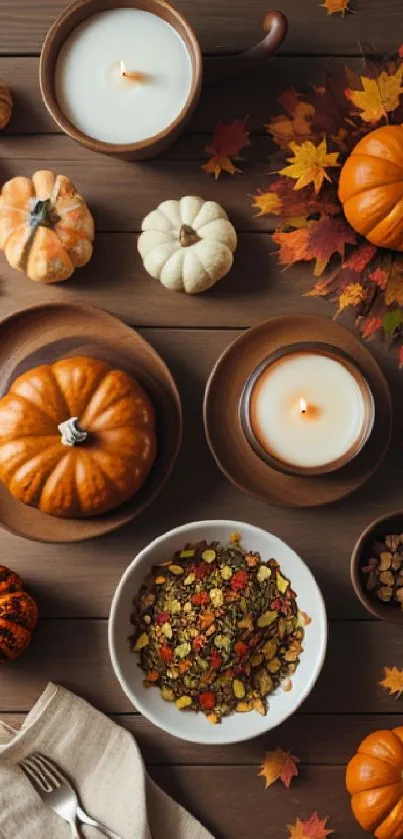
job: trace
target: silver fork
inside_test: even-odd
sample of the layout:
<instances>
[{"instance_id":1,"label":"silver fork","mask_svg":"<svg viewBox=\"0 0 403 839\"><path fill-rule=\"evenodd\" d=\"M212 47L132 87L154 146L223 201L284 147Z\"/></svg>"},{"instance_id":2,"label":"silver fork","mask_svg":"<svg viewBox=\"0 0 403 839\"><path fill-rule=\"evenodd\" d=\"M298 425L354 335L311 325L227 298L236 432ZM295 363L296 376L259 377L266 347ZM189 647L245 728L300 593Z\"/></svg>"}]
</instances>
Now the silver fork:
<instances>
[{"instance_id":1,"label":"silver fork","mask_svg":"<svg viewBox=\"0 0 403 839\"><path fill-rule=\"evenodd\" d=\"M80 805L77 794L75 790L68 779L51 759L39 753L33 753L20 761L19 765L43 801L47 805L57 814L70 824L72 839L83 839L78 830L77 821L97 828L102 834L110 839L122 839L120 836L88 815Z\"/></svg>"}]
</instances>

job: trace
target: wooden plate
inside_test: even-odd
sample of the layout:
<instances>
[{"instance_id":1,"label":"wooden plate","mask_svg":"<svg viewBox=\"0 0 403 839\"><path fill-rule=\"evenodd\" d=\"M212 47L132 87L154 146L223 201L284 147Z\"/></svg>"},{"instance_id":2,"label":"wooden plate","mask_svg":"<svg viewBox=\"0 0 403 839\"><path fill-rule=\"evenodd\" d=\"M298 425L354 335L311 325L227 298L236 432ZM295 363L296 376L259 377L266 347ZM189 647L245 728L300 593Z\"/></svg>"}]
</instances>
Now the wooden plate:
<instances>
[{"instance_id":1,"label":"wooden plate","mask_svg":"<svg viewBox=\"0 0 403 839\"><path fill-rule=\"evenodd\" d=\"M133 375L144 387L151 399L156 412L158 447L157 459L145 483L133 497L111 512L100 516L78 519L65 519L47 515L16 500L0 482L0 524L8 530L30 539L47 542L76 542L107 533L136 517L155 498L169 477L180 446L182 430L182 420L180 398L174 381L165 363L153 348L135 331L105 311L88 306L71 304L50 304L25 309L0 322L0 396L4 395L13 380L28 369L43 363L50 363L62 357L78 354L101 358Z\"/></svg>"},{"instance_id":2,"label":"wooden plate","mask_svg":"<svg viewBox=\"0 0 403 839\"><path fill-rule=\"evenodd\" d=\"M204 421L207 440L217 464L232 483L257 498L273 505L292 507L318 506L340 499L360 487L373 474L385 455L390 441L392 421L392 409L389 389L383 374L374 358L357 337L343 327L328 319L308 314L275 318L247 331L231 344L217 361L207 384L204 403ZM342 350L354 360L366 378L374 396L375 408L375 424L369 440L357 457L339 470L328 474L306 477L283 474L258 457L247 441L242 430L239 413L239 404L244 384L254 369L268 355L285 346L311 341L326 343Z\"/></svg>"}]
</instances>

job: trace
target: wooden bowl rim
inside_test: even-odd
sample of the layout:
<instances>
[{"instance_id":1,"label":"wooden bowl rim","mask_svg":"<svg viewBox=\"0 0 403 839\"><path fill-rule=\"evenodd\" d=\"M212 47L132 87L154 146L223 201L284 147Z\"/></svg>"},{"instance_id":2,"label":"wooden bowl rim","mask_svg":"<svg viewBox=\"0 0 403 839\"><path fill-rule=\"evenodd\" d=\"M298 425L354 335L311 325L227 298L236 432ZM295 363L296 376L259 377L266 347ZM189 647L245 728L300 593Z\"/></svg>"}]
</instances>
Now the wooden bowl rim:
<instances>
[{"instance_id":1,"label":"wooden bowl rim","mask_svg":"<svg viewBox=\"0 0 403 839\"><path fill-rule=\"evenodd\" d=\"M50 543L74 543L105 535L119 528L133 520L152 504L167 482L175 465L182 441L183 425L183 417L180 393L172 374L164 359L154 347L136 330L103 308L71 301L65 302L55 301L19 309L0 320L0 341L3 329L9 330L12 323L22 317L28 319L31 313L39 313L56 309L60 311L67 310L77 311L92 319L100 317L104 320L109 321L113 327L121 333L125 333L140 346L144 346L164 373L164 378L172 403L172 417L174 413L177 426L170 459L151 492L143 498L133 510L127 508L133 501L135 505L136 493L122 505L101 516L64 519L42 513L34 508L27 508L32 512L53 522L52 538L41 533L38 526L34 536L24 528L12 527L0 518L0 526L12 533L34 541ZM56 534L59 521L71 523L71 531L68 538ZM84 528L86 522L99 523L99 528L94 527L94 532L88 533L76 532ZM146 490L148 481L158 461L158 456L143 486ZM27 506L10 496L23 510ZM5 486L3 491L11 495ZM105 520L111 515L110 521ZM122 514L117 515L122 508ZM130 349L128 355L130 359Z\"/></svg>"},{"instance_id":2,"label":"wooden bowl rim","mask_svg":"<svg viewBox=\"0 0 403 839\"><path fill-rule=\"evenodd\" d=\"M360 568L364 550L371 534L380 526L395 518L401 518L402 522L402 533L403 531L403 509L398 509L382 515L371 521L361 533L355 544L351 555L350 566L350 572L351 582L356 595L365 609L378 619L399 625L403 625L403 609L399 610L398 607L390 604L377 603L375 599L366 594L363 587L360 572Z\"/></svg>"},{"instance_id":3,"label":"wooden bowl rim","mask_svg":"<svg viewBox=\"0 0 403 839\"><path fill-rule=\"evenodd\" d=\"M61 11L47 32L41 50L39 66L39 79L41 95L48 111L60 129L73 139L95 152L115 155L124 154L133 154L150 151L176 132L192 112L197 103L201 91L202 73L202 57L200 45L193 28L184 16L173 6L165 0L134 0L124 8L139 8L150 11L147 7L152 6L155 11L151 12L158 16L157 8L164 10L177 21L186 33L191 49L185 43L192 65L192 79L190 91L184 104L178 115L165 129L149 138L132 143L111 143L93 138L82 131L67 119L57 101L54 91L54 58L53 53L60 28L68 24L71 18L83 7L94 7L94 11L89 13L88 18L108 8L96 10L96 6L99 2L103 7L103 0L76 0ZM122 8L122 3L117 0L109 0L110 9ZM72 25L63 40L65 40L76 26ZM182 41L183 39L176 26L172 25Z\"/></svg>"}]
</instances>

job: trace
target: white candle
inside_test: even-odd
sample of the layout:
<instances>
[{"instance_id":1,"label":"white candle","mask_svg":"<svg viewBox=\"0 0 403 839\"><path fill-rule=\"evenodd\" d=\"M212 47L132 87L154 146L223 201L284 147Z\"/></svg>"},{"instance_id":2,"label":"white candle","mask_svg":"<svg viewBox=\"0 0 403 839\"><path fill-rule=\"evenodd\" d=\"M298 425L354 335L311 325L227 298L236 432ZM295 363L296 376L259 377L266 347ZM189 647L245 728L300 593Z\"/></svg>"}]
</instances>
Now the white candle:
<instances>
[{"instance_id":1,"label":"white candle","mask_svg":"<svg viewBox=\"0 0 403 839\"><path fill-rule=\"evenodd\" d=\"M367 406L360 384L343 363L328 356L300 351L285 355L266 368L253 387L250 399L250 422L253 433L266 452L285 464L303 469L317 469L336 462L354 447L363 436L363 430L368 418Z\"/></svg>"},{"instance_id":2,"label":"white candle","mask_svg":"<svg viewBox=\"0 0 403 839\"><path fill-rule=\"evenodd\" d=\"M174 28L156 15L140 9L118 8L99 13L76 27L63 45L56 63L55 76L55 91L58 104L70 122L88 136L105 142L123 144L138 142L153 136L169 126L181 112L191 88L192 78L191 60L186 46Z\"/></svg>"}]
</instances>

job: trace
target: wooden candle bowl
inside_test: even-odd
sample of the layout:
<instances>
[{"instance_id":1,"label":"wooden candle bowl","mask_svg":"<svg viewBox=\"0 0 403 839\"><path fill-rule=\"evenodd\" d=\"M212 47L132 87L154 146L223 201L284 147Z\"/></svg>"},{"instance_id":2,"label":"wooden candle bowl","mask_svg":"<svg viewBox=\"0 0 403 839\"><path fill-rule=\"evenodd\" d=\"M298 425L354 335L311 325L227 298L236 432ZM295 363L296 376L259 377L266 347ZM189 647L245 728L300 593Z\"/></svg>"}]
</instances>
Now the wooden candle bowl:
<instances>
[{"instance_id":1,"label":"wooden candle bowl","mask_svg":"<svg viewBox=\"0 0 403 839\"><path fill-rule=\"evenodd\" d=\"M377 599L376 595L366 590L365 580L367 576L360 569L366 565L371 556L371 549L375 541L381 541L388 535L403 533L403 509L381 516L370 523L360 536L353 550L351 560L351 578L354 589L362 605L373 615L378 618L391 623L403 625L403 612L398 603L392 602L385 603Z\"/></svg>"},{"instance_id":2,"label":"wooden candle bowl","mask_svg":"<svg viewBox=\"0 0 403 839\"><path fill-rule=\"evenodd\" d=\"M242 393L240 403L240 419L245 436L252 448L259 457L275 469L289 475L309 476L322 475L340 469L358 455L368 440L373 428L375 416L375 409L374 400L368 382L352 358L341 349L322 342L303 342L291 344L272 353L257 366L248 379ZM363 424L359 437L342 456L335 460L316 467L307 467L297 466L279 459L273 454L266 450L258 430L253 427L252 416L254 412L255 395L258 390L261 377L269 366L288 355L292 355L297 353L309 353L323 355L341 363L352 375L357 383L363 399L365 411Z\"/></svg>"},{"instance_id":3,"label":"wooden candle bowl","mask_svg":"<svg viewBox=\"0 0 403 839\"><path fill-rule=\"evenodd\" d=\"M62 11L49 30L42 48L39 73L41 94L47 109L61 130L75 140L93 151L131 160L147 159L156 156L172 143L184 129L195 109L199 99L203 78L207 81L214 81L252 70L264 59L278 48L287 33L287 20L281 12L272 11L266 15L263 25L265 36L262 41L244 53L228 57L213 57L202 60L200 45L192 28L184 16L164 0L77 0ZM68 120L57 102L54 83L56 62L62 45L73 30L87 18L104 11L122 7L140 9L155 14L171 25L182 39L189 53L192 69L192 82L190 92L180 113L163 131L149 138L130 144L109 143L92 138L81 131Z\"/></svg>"}]
</instances>

